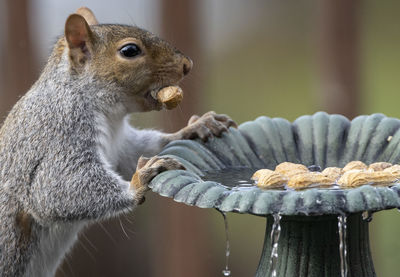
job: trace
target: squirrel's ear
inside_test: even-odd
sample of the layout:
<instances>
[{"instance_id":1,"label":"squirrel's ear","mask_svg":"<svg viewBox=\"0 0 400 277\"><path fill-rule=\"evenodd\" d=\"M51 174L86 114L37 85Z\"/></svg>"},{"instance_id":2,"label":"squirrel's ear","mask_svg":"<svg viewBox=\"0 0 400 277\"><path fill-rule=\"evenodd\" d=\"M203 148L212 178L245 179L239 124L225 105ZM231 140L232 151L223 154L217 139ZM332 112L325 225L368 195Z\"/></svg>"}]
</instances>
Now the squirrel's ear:
<instances>
[{"instance_id":1,"label":"squirrel's ear","mask_svg":"<svg viewBox=\"0 0 400 277\"><path fill-rule=\"evenodd\" d=\"M76 14L72 14L67 18L65 26L65 37L67 41L69 48L72 49L80 48L81 50L86 51L87 49L87 44L91 41L93 36L92 32L85 19L80 15Z\"/></svg>"},{"instance_id":2,"label":"squirrel's ear","mask_svg":"<svg viewBox=\"0 0 400 277\"><path fill-rule=\"evenodd\" d=\"M85 19L80 15L76 14L72 14L67 18L65 26L65 38L67 42L69 51L69 56L71 63L72 67L76 69L78 73L83 67L86 62L91 56L91 52L93 48L94 35Z\"/></svg>"},{"instance_id":3,"label":"squirrel's ear","mask_svg":"<svg viewBox=\"0 0 400 277\"><path fill-rule=\"evenodd\" d=\"M76 14L78 14L85 18L86 22L90 25L97 25L99 24L94 14L89 8L85 7L80 7L76 12Z\"/></svg>"}]
</instances>

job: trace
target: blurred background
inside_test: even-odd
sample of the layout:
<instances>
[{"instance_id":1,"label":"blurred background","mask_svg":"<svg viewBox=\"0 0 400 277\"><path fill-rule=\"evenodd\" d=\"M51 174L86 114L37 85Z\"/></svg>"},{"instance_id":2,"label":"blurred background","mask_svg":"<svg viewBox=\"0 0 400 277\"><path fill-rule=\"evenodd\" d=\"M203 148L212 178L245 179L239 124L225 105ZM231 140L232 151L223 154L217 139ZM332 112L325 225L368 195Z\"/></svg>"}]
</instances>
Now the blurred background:
<instances>
[{"instance_id":1,"label":"blurred background","mask_svg":"<svg viewBox=\"0 0 400 277\"><path fill-rule=\"evenodd\" d=\"M212 110L229 115L239 123L264 115L292 120L303 114L311 114L320 110L343 114L351 118L357 115L379 112L400 119L399 99L400 45L400 2L395 0L381 2L370 0L275 1L255 0L248 1L232 0L122 0L104 1L2 0L0 5L0 115L2 120L18 98L25 93L37 78L58 35L63 33L65 19L79 7L85 5L92 9L101 23L115 23L134 24L149 30L168 40L193 59L195 68L183 83L185 98L180 108L174 111L133 115L132 120L136 126L158 128L173 132L184 126L191 115ZM65 259L56 276L147 276L151 277L208 276L221 276L225 257L225 238L223 218L217 211L189 207L149 193L146 203L130 214L93 225L80 235L79 241ZM231 255L230 266L233 276L253 276L257 266L263 242L265 223L263 218L247 215L228 214L231 240ZM375 214L371 226L371 246L378 277L398 276L400 256L400 242L397 238L400 228L400 214L396 209Z\"/></svg>"}]
</instances>

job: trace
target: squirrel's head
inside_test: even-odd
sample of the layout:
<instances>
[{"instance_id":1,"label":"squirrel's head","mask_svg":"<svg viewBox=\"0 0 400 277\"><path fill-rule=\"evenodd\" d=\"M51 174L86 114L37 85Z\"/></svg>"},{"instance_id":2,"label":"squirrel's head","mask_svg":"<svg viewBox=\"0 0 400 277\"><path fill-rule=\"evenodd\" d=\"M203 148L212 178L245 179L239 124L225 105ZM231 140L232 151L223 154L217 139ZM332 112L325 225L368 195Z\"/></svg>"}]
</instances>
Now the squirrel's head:
<instances>
[{"instance_id":1,"label":"squirrel's head","mask_svg":"<svg viewBox=\"0 0 400 277\"><path fill-rule=\"evenodd\" d=\"M91 74L96 82L102 82L119 93L123 93L132 105L136 105L135 110L142 111L161 109L162 105L154 98L154 92L159 90L166 86L177 85L182 78L189 73L192 67L192 61L173 46L149 32L134 26L107 24L99 24L91 11L87 8L80 8L76 13L69 16L65 25L65 39L70 69L72 74Z\"/></svg>"}]
</instances>

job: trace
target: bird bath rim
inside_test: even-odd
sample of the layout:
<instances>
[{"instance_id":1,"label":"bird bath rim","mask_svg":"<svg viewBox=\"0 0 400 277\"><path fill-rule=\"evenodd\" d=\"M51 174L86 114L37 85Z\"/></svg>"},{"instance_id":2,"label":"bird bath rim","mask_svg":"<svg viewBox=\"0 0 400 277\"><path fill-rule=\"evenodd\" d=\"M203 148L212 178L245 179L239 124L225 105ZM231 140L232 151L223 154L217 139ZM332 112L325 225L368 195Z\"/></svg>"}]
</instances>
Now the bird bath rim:
<instances>
[{"instance_id":1,"label":"bird bath rim","mask_svg":"<svg viewBox=\"0 0 400 277\"><path fill-rule=\"evenodd\" d=\"M293 190L264 190L254 186L234 191L218 182L203 180L204 172L232 169L267 168L273 169L278 163L288 161L303 164L307 166L318 165L324 168L330 166L342 166L352 160L360 160L368 164L379 161L395 163L400 162L400 120L379 114L358 117L351 121L340 115L329 115L323 112L319 112L311 116L301 116L292 123L281 118L260 117L253 121L243 123L236 129L232 128L220 138L211 138L208 142L184 140L172 142L166 146L160 155L175 158L185 165L187 171L177 170L164 172L158 175L151 181L150 188L156 193L186 204L203 208L215 208L223 212L247 213L262 216L277 213L284 215L306 215L347 214L368 211L372 212L400 207L400 183L388 187L382 187L367 185L351 189L328 189L312 188L299 191Z\"/></svg>"}]
</instances>

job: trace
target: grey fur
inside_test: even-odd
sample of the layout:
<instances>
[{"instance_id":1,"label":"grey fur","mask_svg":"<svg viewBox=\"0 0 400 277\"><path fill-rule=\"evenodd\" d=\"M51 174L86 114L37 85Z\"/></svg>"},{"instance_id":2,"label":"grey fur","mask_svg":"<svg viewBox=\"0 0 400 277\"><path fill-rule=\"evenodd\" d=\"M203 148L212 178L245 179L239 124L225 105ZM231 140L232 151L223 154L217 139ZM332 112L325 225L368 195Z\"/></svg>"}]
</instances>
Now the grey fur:
<instances>
[{"instance_id":1,"label":"grey fur","mask_svg":"<svg viewBox=\"0 0 400 277\"><path fill-rule=\"evenodd\" d=\"M128 178L134 173L137 159L141 154L155 155L167 141L161 132L153 131L140 131L125 125L124 118L128 112L134 111L127 95L123 94L117 84L100 81L87 70L80 74L71 74L67 47L59 60L55 49L40 78L12 109L0 130L0 276L53 276L59 262L75 238L77 233L87 222L113 216L131 209L137 205L134 191L129 188ZM33 219L28 222L30 232L28 237L24 237L23 232L16 222L17 215L22 212ZM128 134L116 138L123 124ZM111 143L117 143L116 151L106 152Z\"/></svg>"},{"instance_id":2,"label":"grey fur","mask_svg":"<svg viewBox=\"0 0 400 277\"><path fill-rule=\"evenodd\" d=\"M147 31L135 27L118 25L97 25L91 27L93 43L81 49L69 49L63 36L59 39L40 78L12 109L0 130L0 276L53 276L59 263L75 240L78 233L86 224L131 210L139 203L151 178L162 170L181 168L180 164L172 160L153 159L138 168L136 176L139 183L129 183L140 155L155 156L169 141L177 139L200 138L205 140L212 135L219 135L235 123L228 117L210 112L200 117L194 116L187 127L173 134L166 134L153 130L137 130L128 124L127 115L133 112L159 108L160 103L149 101L147 91L170 85L176 85L190 69L192 62L176 49ZM133 37L139 39L146 49L146 56L142 56L136 63L112 61L116 54L115 46L121 39Z\"/></svg>"}]
</instances>

